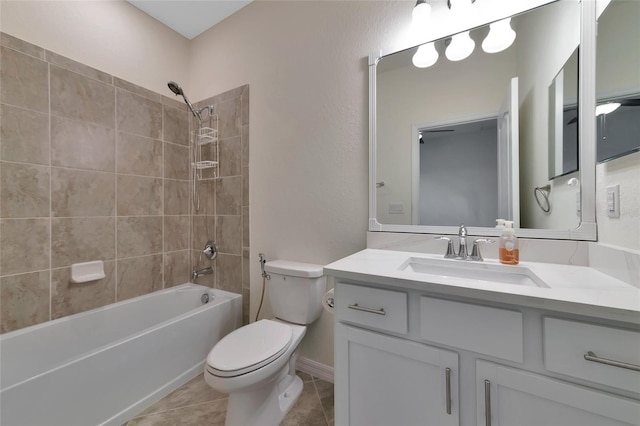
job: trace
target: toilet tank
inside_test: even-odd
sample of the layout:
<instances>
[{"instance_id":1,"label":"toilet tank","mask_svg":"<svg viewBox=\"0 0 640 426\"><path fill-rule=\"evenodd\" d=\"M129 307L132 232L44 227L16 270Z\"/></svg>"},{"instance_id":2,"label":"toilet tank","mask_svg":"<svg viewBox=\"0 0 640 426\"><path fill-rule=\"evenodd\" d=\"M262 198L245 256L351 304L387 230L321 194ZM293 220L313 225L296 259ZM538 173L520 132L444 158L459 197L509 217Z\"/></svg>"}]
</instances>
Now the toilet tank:
<instances>
[{"instance_id":1,"label":"toilet tank","mask_svg":"<svg viewBox=\"0 0 640 426\"><path fill-rule=\"evenodd\" d=\"M326 290L326 278L323 274L323 265L305 263L283 260L273 260L265 263L265 270L270 276L270 280L267 281L266 288L274 316L285 321L298 324L310 324L320 317L322 310L322 297Z\"/></svg>"}]
</instances>

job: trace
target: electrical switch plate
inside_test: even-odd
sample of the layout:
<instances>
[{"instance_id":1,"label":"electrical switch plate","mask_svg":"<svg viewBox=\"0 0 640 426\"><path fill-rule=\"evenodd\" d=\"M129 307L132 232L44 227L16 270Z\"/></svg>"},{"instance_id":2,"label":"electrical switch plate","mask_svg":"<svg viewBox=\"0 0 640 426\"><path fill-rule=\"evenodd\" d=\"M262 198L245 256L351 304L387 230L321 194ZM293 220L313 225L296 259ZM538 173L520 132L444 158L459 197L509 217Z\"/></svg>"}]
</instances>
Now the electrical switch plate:
<instances>
[{"instance_id":1,"label":"electrical switch plate","mask_svg":"<svg viewBox=\"0 0 640 426\"><path fill-rule=\"evenodd\" d=\"M389 203L388 208L389 215L390 214L402 214L404 213L403 204L401 203Z\"/></svg>"},{"instance_id":2,"label":"electrical switch plate","mask_svg":"<svg viewBox=\"0 0 640 426\"><path fill-rule=\"evenodd\" d=\"M620 210L619 189L619 185L614 185L606 188L606 209L608 217L616 218L620 218Z\"/></svg>"}]
</instances>

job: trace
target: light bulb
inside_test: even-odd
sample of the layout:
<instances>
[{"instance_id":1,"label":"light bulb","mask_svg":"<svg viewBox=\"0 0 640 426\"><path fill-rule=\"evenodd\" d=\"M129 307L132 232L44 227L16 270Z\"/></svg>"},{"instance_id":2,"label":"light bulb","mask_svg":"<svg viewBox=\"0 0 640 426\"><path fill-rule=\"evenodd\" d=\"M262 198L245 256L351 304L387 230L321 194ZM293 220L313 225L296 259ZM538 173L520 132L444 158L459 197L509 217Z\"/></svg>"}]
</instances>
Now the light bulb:
<instances>
[{"instance_id":1,"label":"light bulb","mask_svg":"<svg viewBox=\"0 0 640 426\"><path fill-rule=\"evenodd\" d=\"M428 25L431 13L431 7L428 3L424 2L422 3L417 3L412 12L412 25Z\"/></svg>"},{"instance_id":2,"label":"light bulb","mask_svg":"<svg viewBox=\"0 0 640 426\"><path fill-rule=\"evenodd\" d=\"M447 58L451 61L459 61L464 59L468 57L473 51L475 47L475 42L470 38L469 31L467 31L462 33L454 35L452 38L450 43L446 49L445 54Z\"/></svg>"},{"instance_id":3,"label":"light bulb","mask_svg":"<svg viewBox=\"0 0 640 426\"><path fill-rule=\"evenodd\" d=\"M425 68L429 67L433 65L437 62L439 55L435 48L434 41L426 44L421 45L413 56L412 61L415 66L419 68Z\"/></svg>"},{"instance_id":4,"label":"light bulb","mask_svg":"<svg viewBox=\"0 0 640 426\"><path fill-rule=\"evenodd\" d=\"M488 53L496 53L507 49L514 41L516 37L515 31L510 26L511 17L503 20L490 24L490 31L482 43L482 49Z\"/></svg>"},{"instance_id":5,"label":"light bulb","mask_svg":"<svg viewBox=\"0 0 640 426\"><path fill-rule=\"evenodd\" d=\"M602 104L596 106L596 116L603 115L605 115L611 113L617 109L621 106L621 104L616 102L612 102L610 103Z\"/></svg>"}]
</instances>

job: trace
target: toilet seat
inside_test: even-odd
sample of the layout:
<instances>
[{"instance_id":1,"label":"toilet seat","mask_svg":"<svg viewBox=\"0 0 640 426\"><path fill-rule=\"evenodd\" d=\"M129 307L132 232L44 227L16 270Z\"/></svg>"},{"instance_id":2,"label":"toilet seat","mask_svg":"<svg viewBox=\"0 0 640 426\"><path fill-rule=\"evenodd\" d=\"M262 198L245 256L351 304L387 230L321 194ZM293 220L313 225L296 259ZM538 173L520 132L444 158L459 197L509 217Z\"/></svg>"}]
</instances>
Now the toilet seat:
<instances>
[{"instance_id":1,"label":"toilet seat","mask_svg":"<svg viewBox=\"0 0 640 426\"><path fill-rule=\"evenodd\" d=\"M232 332L219 341L210 352L207 358L207 370L210 374L221 377L236 377L254 371L276 360L287 350L291 343L293 333L291 327L283 323L269 320L261 320L242 327Z\"/></svg>"}]
</instances>

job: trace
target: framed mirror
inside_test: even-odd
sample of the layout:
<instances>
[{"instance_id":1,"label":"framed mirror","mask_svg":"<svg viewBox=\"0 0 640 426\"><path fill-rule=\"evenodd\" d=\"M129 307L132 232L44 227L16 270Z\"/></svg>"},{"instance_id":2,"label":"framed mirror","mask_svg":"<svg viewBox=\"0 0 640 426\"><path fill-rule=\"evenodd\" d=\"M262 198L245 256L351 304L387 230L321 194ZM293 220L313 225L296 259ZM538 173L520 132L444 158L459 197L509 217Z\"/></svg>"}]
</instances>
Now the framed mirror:
<instances>
[{"instance_id":1,"label":"framed mirror","mask_svg":"<svg viewBox=\"0 0 640 426\"><path fill-rule=\"evenodd\" d=\"M595 130L576 119L594 111L593 90L593 71L587 71L592 61L595 42L595 7L591 2L555 1L511 17L511 26L516 33L515 42L505 50L488 54L480 47L490 31L490 22L467 32L476 45L474 51L463 60L449 60L446 52L457 34L426 43L438 53L436 62L428 67L416 67L413 60L420 46L370 58L370 231L378 231L453 234L463 222L474 235L500 235L494 227L497 218L514 220L523 237L595 240ZM550 152L550 89L560 74L573 90L562 91L559 122L575 120L574 143L579 145L574 163L582 165L581 169L562 172L550 179L549 168ZM550 204L548 211L540 207L540 198Z\"/></svg>"},{"instance_id":2,"label":"framed mirror","mask_svg":"<svg viewBox=\"0 0 640 426\"><path fill-rule=\"evenodd\" d=\"M597 51L596 58L596 103L597 150L596 157L598 163L606 162L640 150L640 2L631 0L612 0L599 3L603 9L598 17Z\"/></svg>"}]
</instances>

